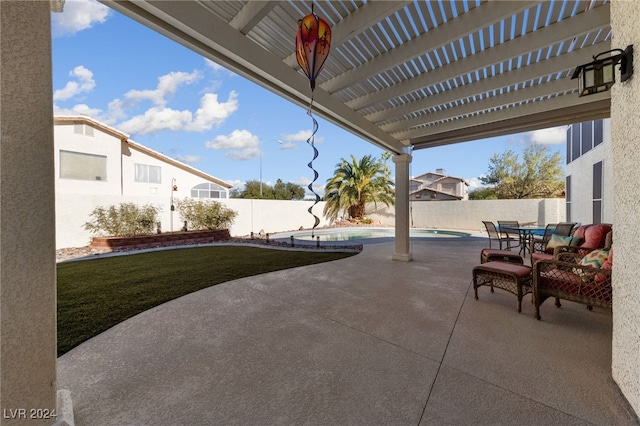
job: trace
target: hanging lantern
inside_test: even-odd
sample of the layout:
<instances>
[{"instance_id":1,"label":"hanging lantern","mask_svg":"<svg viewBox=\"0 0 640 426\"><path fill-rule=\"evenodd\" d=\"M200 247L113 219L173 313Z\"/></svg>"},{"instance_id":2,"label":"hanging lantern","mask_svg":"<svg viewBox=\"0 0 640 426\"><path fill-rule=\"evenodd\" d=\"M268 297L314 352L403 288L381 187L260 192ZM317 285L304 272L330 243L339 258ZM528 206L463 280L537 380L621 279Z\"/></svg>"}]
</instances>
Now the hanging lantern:
<instances>
[{"instance_id":1,"label":"hanging lantern","mask_svg":"<svg viewBox=\"0 0 640 426\"><path fill-rule=\"evenodd\" d=\"M298 27L296 39L296 55L298 63L309 79L312 92L315 87L315 80L322 68L329 53L331 38L331 30L327 22L315 15L312 7L312 13L298 21Z\"/></svg>"}]
</instances>

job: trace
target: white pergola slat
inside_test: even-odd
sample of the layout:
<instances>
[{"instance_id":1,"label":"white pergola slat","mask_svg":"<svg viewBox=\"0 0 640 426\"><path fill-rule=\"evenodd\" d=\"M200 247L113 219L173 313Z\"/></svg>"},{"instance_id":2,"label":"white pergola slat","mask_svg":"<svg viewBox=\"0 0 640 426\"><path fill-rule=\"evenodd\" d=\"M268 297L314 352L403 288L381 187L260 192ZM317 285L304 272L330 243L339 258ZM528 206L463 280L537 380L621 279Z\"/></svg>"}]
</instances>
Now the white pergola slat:
<instances>
[{"instance_id":1,"label":"white pergola slat","mask_svg":"<svg viewBox=\"0 0 640 426\"><path fill-rule=\"evenodd\" d=\"M577 84L569 78L575 66L591 61L594 55L611 49L609 0L503 1L473 0L395 1L358 0L340 1L319 0L313 2L315 12L332 26L331 53L320 76L314 93L314 112L353 133L393 153L532 130L609 116L610 99L607 93L581 98L577 96ZM306 78L299 68L294 55L297 21L311 11L311 2L295 0L272 1L202 0L193 1L139 0L102 0L105 4L160 32L189 48L297 104L308 107L312 95Z\"/></svg>"}]
</instances>

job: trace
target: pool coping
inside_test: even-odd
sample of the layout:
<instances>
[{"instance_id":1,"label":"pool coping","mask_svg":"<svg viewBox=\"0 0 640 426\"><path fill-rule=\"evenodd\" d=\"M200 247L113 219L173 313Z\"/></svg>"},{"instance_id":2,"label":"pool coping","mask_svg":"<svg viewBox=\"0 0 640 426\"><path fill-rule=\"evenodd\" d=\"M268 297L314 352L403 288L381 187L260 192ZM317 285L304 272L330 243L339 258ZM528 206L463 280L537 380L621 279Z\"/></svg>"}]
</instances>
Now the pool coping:
<instances>
[{"instance_id":1,"label":"pool coping","mask_svg":"<svg viewBox=\"0 0 640 426\"><path fill-rule=\"evenodd\" d=\"M410 241L431 241L435 240L440 241L452 240L453 239L457 240L469 238L486 238L485 234L478 233L468 230L439 229L435 228L410 228L410 230L427 230L440 231L445 233L465 234L460 236L443 237L411 236ZM310 229L275 233L269 235L269 239L278 242L290 242L292 236L294 245L316 245L317 247L318 242L313 240L294 238L298 235L311 233ZM341 245L366 244L382 243L392 241L396 236L392 236L353 239L345 240L320 241L320 247L322 244ZM372 229L373 230L393 230L393 227L370 227L354 226L352 227L331 227L318 229L314 231L321 235L325 233L341 230Z\"/></svg>"}]
</instances>

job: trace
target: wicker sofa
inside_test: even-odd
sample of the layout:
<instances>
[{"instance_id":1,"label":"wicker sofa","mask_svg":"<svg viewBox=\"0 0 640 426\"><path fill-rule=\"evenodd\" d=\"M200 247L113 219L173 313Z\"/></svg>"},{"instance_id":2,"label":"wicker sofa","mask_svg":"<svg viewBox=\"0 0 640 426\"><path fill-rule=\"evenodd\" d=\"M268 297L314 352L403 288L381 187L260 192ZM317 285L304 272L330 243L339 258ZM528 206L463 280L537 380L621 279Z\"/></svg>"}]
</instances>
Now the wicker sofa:
<instances>
[{"instance_id":1,"label":"wicker sofa","mask_svg":"<svg viewBox=\"0 0 640 426\"><path fill-rule=\"evenodd\" d=\"M560 299L585 304L590 310L595 306L610 309L612 305L612 272L613 260L612 231L608 231L603 248L595 248L568 246L555 247L553 259L541 259L534 262L532 273L533 277L533 293L536 319L540 319L540 307L547 298L554 297L556 306L561 307ZM594 260L600 255L599 261ZM597 264L602 259L602 265ZM593 263L589 263L593 258Z\"/></svg>"},{"instance_id":2,"label":"wicker sofa","mask_svg":"<svg viewBox=\"0 0 640 426\"><path fill-rule=\"evenodd\" d=\"M570 237L570 244L580 248L580 253L587 254L590 250L607 247L607 236L612 230L612 224L590 224L578 226L572 230ZM553 234L551 239L544 241L531 241L530 246L531 261L532 267L535 262L541 260L554 260L554 251L557 246L551 243L555 242Z\"/></svg>"}]
</instances>

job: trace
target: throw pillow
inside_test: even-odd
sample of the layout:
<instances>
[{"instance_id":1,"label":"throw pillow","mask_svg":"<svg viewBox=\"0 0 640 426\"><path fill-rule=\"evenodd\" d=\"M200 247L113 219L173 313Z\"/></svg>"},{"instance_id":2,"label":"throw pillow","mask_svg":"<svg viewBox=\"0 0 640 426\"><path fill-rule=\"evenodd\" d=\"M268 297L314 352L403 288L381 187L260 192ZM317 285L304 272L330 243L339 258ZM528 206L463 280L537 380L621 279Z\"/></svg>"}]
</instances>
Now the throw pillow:
<instances>
[{"instance_id":1,"label":"throw pillow","mask_svg":"<svg viewBox=\"0 0 640 426\"><path fill-rule=\"evenodd\" d=\"M562 236L554 234L553 233L546 247L547 252L548 251L554 251L552 250L556 248L554 247L565 246L569 246L571 242L572 238L573 237L567 236Z\"/></svg>"},{"instance_id":2,"label":"throw pillow","mask_svg":"<svg viewBox=\"0 0 640 426\"><path fill-rule=\"evenodd\" d=\"M591 266L595 268L600 269L607 259L609 255L609 250L597 249L592 251L588 254L580 261L580 265L587 266Z\"/></svg>"},{"instance_id":3,"label":"throw pillow","mask_svg":"<svg viewBox=\"0 0 640 426\"><path fill-rule=\"evenodd\" d=\"M588 254L582 258L579 264L583 266L589 266L596 269L600 269L607 259L609 254L608 250L597 249L592 251ZM574 267L573 272L581 277L584 282L591 281L597 273L596 271L591 271L587 269L575 268Z\"/></svg>"},{"instance_id":4,"label":"throw pillow","mask_svg":"<svg viewBox=\"0 0 640 426\"><path fill-rule=\"evenodd\" d=\"M603 264L601 268L601 269L608 270L612 270L613 256L613 246L611 246L609 250L609 254L606 261Z\"/></svg>"},{"instance_id":5,"label":"throw pillow","mask_svg":"<svg viewBox=\"0 0 640 426\"><path fill-rule=\"evenodd\" d=\"M611 281L609 276L601 272L594 277L595 284L600 285L606 284L611 285ZM601 270L607 270L612 271L613 255L613 246L611 246L609 250L609 255L604 263L601 268Z\"/></svg>"}]
</instances>

